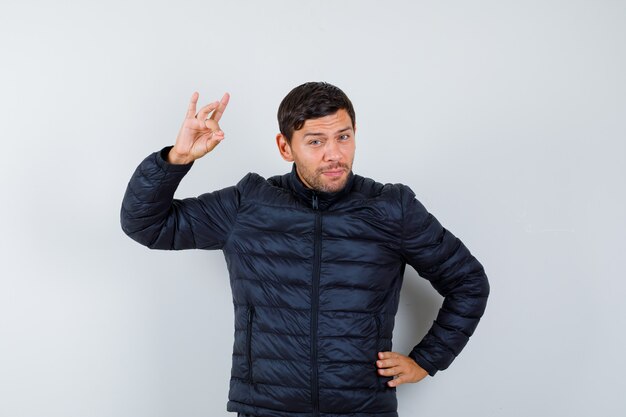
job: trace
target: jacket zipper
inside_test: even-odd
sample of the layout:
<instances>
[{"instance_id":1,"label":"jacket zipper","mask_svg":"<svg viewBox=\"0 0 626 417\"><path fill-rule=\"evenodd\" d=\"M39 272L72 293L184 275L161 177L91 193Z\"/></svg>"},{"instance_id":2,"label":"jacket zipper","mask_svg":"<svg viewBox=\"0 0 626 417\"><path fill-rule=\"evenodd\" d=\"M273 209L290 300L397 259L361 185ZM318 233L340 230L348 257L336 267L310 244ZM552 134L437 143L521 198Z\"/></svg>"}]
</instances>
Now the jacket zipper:
<instances>
[{"instance_id":1,"label":"jacket zipper","mask_svg":"<svg viewBox=\"0 0 626 417\"><path fill-rule=\"evenodd\" d=\"M253 384L253 375L252 352L252 328L254 315L255 313L254 306L250 306L248 310L247 335L246 343L247 345L247 351L248 371L249 369L248 378L249 382Z\"/></svg>"},{"instance_id":2,"label":"jacket zipper","mask_svg":"<svg viewBox=\"0 0 626 417\"><path fill-rule=\"evenodd\" d=\"M312 284L311 307L311 387L313 411L315 416L319 416L319 397L317 351L317 337L318 319L319 297L319 286L321 266L321 230L322 220L319 208L318 196L314 193L312 197L312 207L315 212L314 249L314 258Z\"/></svg>"}]
</instances>

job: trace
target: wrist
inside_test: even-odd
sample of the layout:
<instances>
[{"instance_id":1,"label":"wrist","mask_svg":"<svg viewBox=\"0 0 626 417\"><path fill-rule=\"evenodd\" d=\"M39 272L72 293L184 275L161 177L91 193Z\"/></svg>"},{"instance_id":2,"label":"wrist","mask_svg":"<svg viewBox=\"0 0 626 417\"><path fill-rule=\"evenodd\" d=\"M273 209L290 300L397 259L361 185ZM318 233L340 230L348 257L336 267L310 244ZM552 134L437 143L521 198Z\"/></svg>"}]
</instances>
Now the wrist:
<instances>
[{"instance_id":1,"label":"wrist","mask_svg":"<svg viewBox=\"0 0 626 417\"><path fill-rule=\"evenodd\" d=\"M178 165L185 165L190 163L194 161L191 159L188 156L182 155L177 152L176 153L175 147L172 147L167 154L167 156L166 160L169 164Z\"/></svg>"}]
</instances>

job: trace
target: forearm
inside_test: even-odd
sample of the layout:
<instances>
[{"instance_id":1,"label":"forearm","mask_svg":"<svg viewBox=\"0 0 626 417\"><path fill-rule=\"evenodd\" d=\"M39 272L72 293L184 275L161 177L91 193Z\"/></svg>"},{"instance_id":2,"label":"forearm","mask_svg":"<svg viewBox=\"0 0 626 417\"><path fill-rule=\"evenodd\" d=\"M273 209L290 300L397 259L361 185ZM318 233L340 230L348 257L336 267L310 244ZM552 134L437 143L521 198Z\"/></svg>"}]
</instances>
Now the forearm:
<instances>
[{"instance_id":1,"label":"forearm","mask_svg":"<svg viewBox=\"0 0 626 417\"><path fill-rule=\"evenodd\" d=\"M414 193L409 189L405 189L404 198L404 216L402 249L407 262L414 267L421 276L429 280L433 286L444 298L443 304L433 325L425 337L408 355L432 375L439 370L446 369L463 348L474 331L484 311L489 293L489 284L483 267L462 242L440 224L415 197Z\"/></svg>"},{"instance_id":2,"label":"forearm","mask_svg":"<svg viewBox=\"0 0 626 417\"><path fill-rule=\"evenodd\" d=\"M122 228L127 235L143 245L153 248L174 249L173 236L169 239L163 232L172 221L173 212L175 209L174 194L178 185L184 176L190 169L192 164L178 165L168 163L165 159L171 146L159 152L153 153L140 163L130 180L122 204L120 216Z\"/></svg>"},{"instance_id":3,"label":"forearm","mask_svg":"<svg viewBox=\"0 0 626 417\"><path fill-rule=\"evenodd\" d=\"M482 266L461 243L459 250L453 257L459 266L455 272L447 271L445 275L436 279L429 277L434 286L444 297L443 304L434 323L424 338L412 351L409 355L432 376L439 370L446 369L465 346L471 336L474 332L484 312L489 294L489 283ZM465 259L464 263L458 263L460 259Z\"/></svg>"}]
</instances>

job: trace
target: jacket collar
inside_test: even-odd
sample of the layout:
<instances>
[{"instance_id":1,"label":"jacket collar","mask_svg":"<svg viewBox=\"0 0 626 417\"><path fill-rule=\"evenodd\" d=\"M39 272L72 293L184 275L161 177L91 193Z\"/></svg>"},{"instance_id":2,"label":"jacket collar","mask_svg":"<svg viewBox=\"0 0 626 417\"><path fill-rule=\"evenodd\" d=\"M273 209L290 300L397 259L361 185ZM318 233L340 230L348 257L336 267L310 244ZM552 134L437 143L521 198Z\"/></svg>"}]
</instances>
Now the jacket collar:
<instances>
[{"instance_id":1,"label":"jacket collar","mask_svg":"<svg viewBox=\"0 0 626 417\"><path fill-rule=\"evenodd\" d=\"M305 186L297 173L295 164L294 162L291 172L285 175L288 188L292 193L306 205L315 209L315 200L317 200L317 208L324 210L350 192L354 183L354 175L351 170L348 175L348 179L344 188L336 192L324 192L313 190Z\"/></svg>"}]
</instances>

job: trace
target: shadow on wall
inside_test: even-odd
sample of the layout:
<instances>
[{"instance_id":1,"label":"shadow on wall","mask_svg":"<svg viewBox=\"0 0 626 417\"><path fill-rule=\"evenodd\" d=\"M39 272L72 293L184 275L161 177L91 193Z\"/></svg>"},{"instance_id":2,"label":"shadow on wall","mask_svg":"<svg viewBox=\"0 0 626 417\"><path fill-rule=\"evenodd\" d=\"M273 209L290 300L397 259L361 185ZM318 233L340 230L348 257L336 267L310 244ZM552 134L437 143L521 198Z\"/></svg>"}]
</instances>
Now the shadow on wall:
<instances>
[{"instance_id":1,"label":"shadow on wall","mask_svg":"<svg viewBox=\"0 0 626 417\"><path fill-rule=\"evenodd\" d=\"M430 328L437 315L438 311L441 306L443 299L431 285L429 281L419 276L416 271L409 267L407 267L402 288L394 333L393 344L393 350L407 355L413 348L420 341Z\"/></svg>"}]
</instances>

